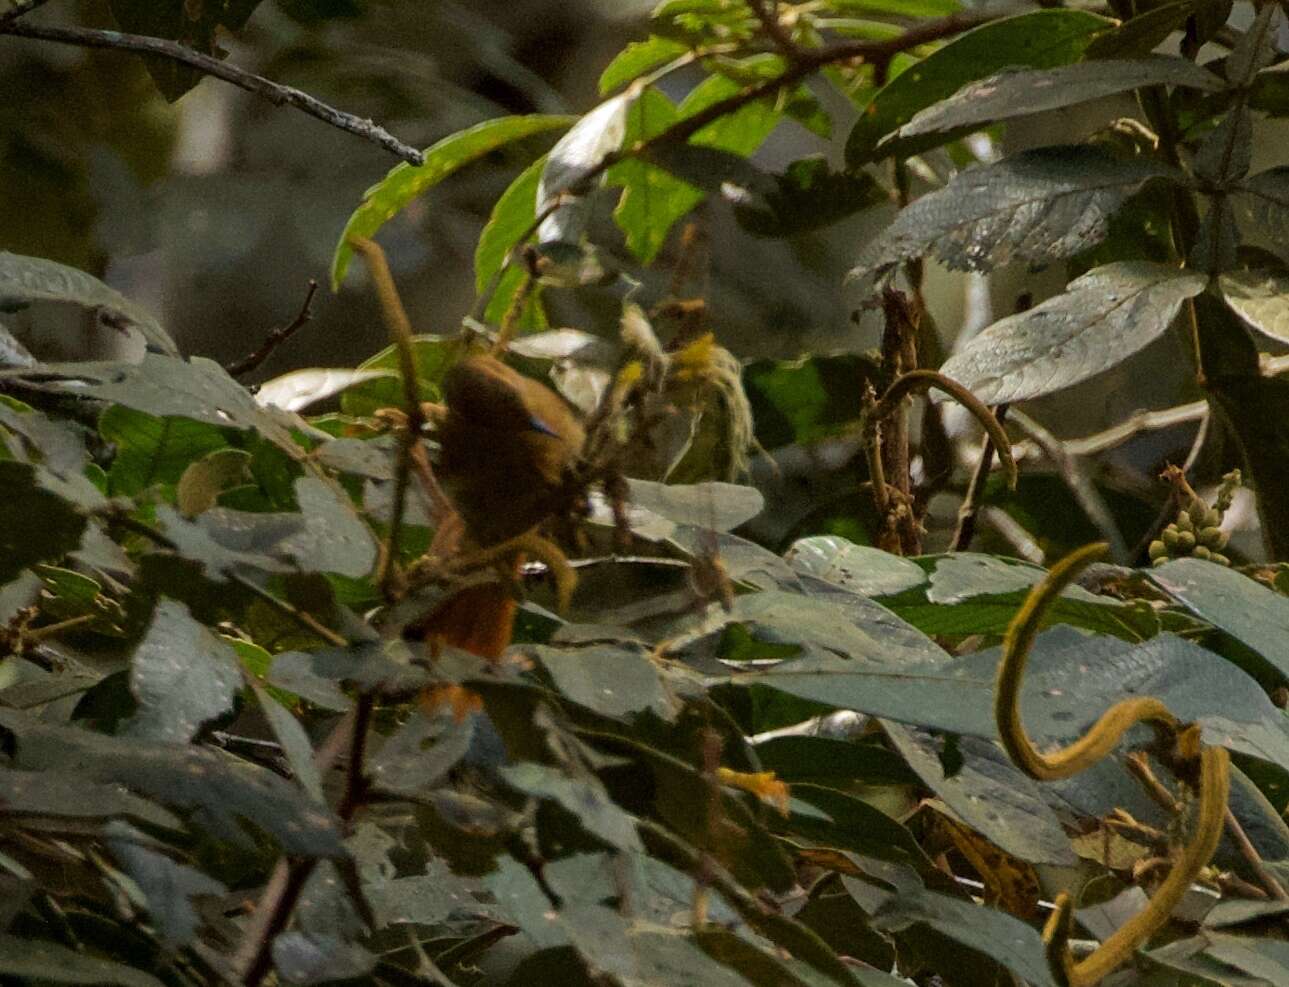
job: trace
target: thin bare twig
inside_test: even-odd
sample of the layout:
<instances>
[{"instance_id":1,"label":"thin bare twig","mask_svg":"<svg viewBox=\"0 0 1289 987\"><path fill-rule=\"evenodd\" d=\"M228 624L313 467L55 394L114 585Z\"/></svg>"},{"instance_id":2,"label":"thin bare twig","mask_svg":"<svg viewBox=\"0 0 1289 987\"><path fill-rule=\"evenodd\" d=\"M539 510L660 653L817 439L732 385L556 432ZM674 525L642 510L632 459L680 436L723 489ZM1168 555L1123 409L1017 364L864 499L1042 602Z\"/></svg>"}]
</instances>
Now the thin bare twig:
<instances>
[{"instance_id":1,"label":"thin bare twig","mask_svg":"<svg viewBox=\"0 0 1289 987\"><path fill-rule=\"evenodd\" d=\"M5 26L45 4L49 0L12 0L13 6L8 10L0 14L0 27Z\"/></svg>"},{"instance_id":2,"label":"thin bare twig","mask_svg":"<svg viewBox=\"0 0 1289 987\"><path fill-rule=\"evenodd\" d=\"M85 47L118 50L156 56L184 64L267 99L277 105L289 105L338 129L351 133L379 146L412 165L424 164L423 153L396 138L374 122L337 109L300 90L276 83L170 40L98 29L41 25L11 19L0 21L0 34Z\"/></svg>"},{"instance_id":3,"label":"thin bare twig","mask_svg":"<svg viewBox=\"0 0 1289 987\"><path fill-rule=\"evenodd\" d=\"M250 373L262 365L273 352L288 341L295 333L312 319L311 305L319 286L317 280L310 278L306 295L300 310L292 322L287 325L272 330L257 349L240 360L224 368L231 377L238 377Z\"/></svg>"},{"instance_id":4,"label":"thin bare twig","mask_svg":"<svg viewBox=\"0 0 1289 987\"><path fill-rule=\"evenodd\" d=\"M979 458L965 497L959 509L957 526L948 550L954 552L967 551L974 536L978 517L985 490L995 457L995 448L992 440L987 434L984 438ZM1009 406L1004 403L994 408L994 415L1000 425L1005 423Z\"/></svg>"},{"instance_id":5,"label":"thin bare twig","mask_svg":"<svg viewBox=\"0 0 1289 987\"><path fill-rule=\"evenodd\" d=\"M1289 901L1289 894L1274 875L1268 868L1229 806L1225 810L1226 826L1242 855L1272 898L1279 901Z\"/></svg>"},{"instance_id":6,"label":"thin bare twig","mask_svg":"<svg viewBox=\"0 0 1289 987\"><path fill-rule=\"evenodd\" d=\"M1048 460L1054 465L1077 502L1104 540L1110 545L1111 557L1122 564L1130 561L1129 549L1106 503L1077 456L1071 454L1067 443L1063 443L1041 425L1023 413L1015 411L1010 418L1042 451Z\"/></svg>"}]
</instances>

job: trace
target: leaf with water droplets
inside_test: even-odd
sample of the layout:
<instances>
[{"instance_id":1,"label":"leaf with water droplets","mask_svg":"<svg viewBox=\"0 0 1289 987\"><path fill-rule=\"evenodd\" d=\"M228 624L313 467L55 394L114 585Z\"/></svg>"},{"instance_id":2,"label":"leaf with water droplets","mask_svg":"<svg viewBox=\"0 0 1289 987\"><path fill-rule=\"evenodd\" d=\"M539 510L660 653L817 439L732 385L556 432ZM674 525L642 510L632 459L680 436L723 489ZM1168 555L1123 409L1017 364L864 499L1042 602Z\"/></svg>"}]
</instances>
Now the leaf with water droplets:
<instances>
[{"instance_id":1,"label":"leaf with water droplets","mask_svg":"<svg viewBox=\"0 0 1289 987\"><path fill-rule=\"evenodd\" d=\"M1148 159L1120 160L1100 148L1079 145L1045 147L1017 154L1001 161L960 172L943 189L927 194L903 210L881 237L865 249L850 276L870 284L903 261L932 253L950 269L986 271L1015 260L1037 266L1070 257L1104 239L1113 213L1151 179L1183 177L1178 170Z\"/></svg>"},{"instance_id":2,"label":"leaf with water droplets","mask_svg":"<svg viewBox=\"0 0 1289 987\"><path fill-rule=\"evenodd\" d=\"M236 655L232 648L192 618L184 604L163 598L158 604L147 632L131 659L130 685L140 707L121 732L129 736L176 742L190 741L203 724L230 711L241 679Z\"/></svg>"},{"instance_id":3,"label":"leaf with water droplets","mask_svg":"<svg viewBox=\"0 0 1289 987\"><path fill-rule=\"evenodd\" d=\"M1095 268L1069 284L1063 293L1026 312L1002 319L971 339L941 367L943 373L972 390L980 400L990 405L1026 400L1066 388L1113 367L1164 333L1184 302L1202 292L1208 280L1203 275L1152 262L1126 261Z\"/></svg>"}]
</instances>

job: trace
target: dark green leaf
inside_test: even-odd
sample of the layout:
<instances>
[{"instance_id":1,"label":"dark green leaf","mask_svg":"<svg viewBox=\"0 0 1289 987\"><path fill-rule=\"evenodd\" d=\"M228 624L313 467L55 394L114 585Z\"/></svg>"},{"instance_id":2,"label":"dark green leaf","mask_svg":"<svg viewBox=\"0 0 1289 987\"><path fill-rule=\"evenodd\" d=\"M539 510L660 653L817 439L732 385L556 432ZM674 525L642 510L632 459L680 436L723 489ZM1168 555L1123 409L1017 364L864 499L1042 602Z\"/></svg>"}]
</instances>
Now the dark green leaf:
<instances>
[{"instance_id":1,"label":"dark green leaf","mask_svg":"<svg viewBox=\"0 0 1289 987\"><path fill-rule=\"evenodd\" d=\"M854 169L887 153L899 156L914 154L943 142L938 136L899 142L879 152L878 142L912 119L916 113L954 94L961 86L1009 66L1050 67L1068 64L1077 60L1095 35L1114 24L1110 20L1079 10L1042 10L1003 19L978 27L949 43L893 79L877 92L849 136L846 150L847 164Z\"/></svg>"},{"instance_id":2,"label":"dark green leaf","mask_svg":"<svg viewBox=\"0 0 1289 987\"><path fill-rule=\"evenodd\" d=\"M344 852L336 821L285 780L264 769L205 748L105 736L80 728L52 726L15 711L0 709L0 725L13 734L14 765L24 771L57 772L104 784L118 784L180 810L192 813L191 822L238 846L249 843L242 821L249 822L277 840L285 853L304 856L341 856Z\"/></svg>"},{"instance_id":3,"label":"dark green leaf","mask_svg":"<svg viewBox=\"0 0 1289 987\"><path fill-rule=\"evenodd\" d=\"M508 784L528 795L553 800L574 816L585 830L617 849L630 851L643 849L636 831L634 818L612 801L601 783L592 774L582 778L570 777L553 768L530 762L522 762L503 767L500 774Z\"/></svg>"},{"instance_id":4,"label":"dark green leaf","mask_svg":"<svg viewBox=\"0 0 1289 987\"><path fill-rule=\"evenodd\" d=\"M242 29L260 0L223 0L217 3L188 3L183 0L110 0L111 13L123 30L130 33L176 41L203 54L223 57L224 53L217 41L217 32L222 29L236 33ZM169 102L173 102L199 83L205 74L201 70L172 59L148 56L144 61L158 88Z\"/></svg>"},{"instance_id":5,"label":"dark green leaf","mask_svg":"<svg viewBox=\"0 0 1289 987\"><path fill-rule=\"evenodd\" d=\"M104 439L114 444L116 449L108 475L110 492L130 496L137 495L156 483L175 484L189 464L226 446L226 439L219 427L183 417L159 418L118 404L103 411L98 429Z\"/></svg>"},{"instance_id":6,"label":"dark green leaf","mask_svg":"<svg viewBox=\"0 0 1289 987\"><path fill-rule=\"evenodd\" d=\"M1042 69L1004 71L965 86L951 97L921 111L896 132L899 139L958 131L1031 114L1070 106L1145 87L1163 85L1184 87L1210 92L1220 90L1225 85L1221 78L1183 58L1157 56L1134 60L1085 62Z\"/></svg>"},{"instance_id":7,"label":"dark green leaf","mask_svg":"<svg viewBox=\"0 0 1289 987\"><path fill-rule=\"evenodd\" d=\"M1102 33L1087 47L1084 57L1088 59L1125 59L1138 58L1149 54L1165 41L1172 32L1181 28L1194 9L1194 0L1173 0L1148 9L1126 20L1113 30Z\"/></svg>"},{"instance_id":8,"label":"dark green leaf","mask_svg":"<svg viewBox=\"0 0 1289 987\"><path fill-rule=\"evenodd\" d=\"M14 461L0 461L0 583L10 583L27 567L42 562L56 561L79 546L86 522L83 516L63 498L42 488L41 468Z\"/></svg>"},{"instance_id":9,"label":"dark green leaf","mask_svg":"<svg viewBox=\"0 0 1289 987\"><path fill-rule=\"evenodd\" d=\"M906 207L880 238L865 249L849 276L868 285L904 261L931 254L952 270L986 270L1020 260L1036 267L1069 258L1104 239L1112 214L1151 179L1182 178L1181 173L1147 158L1120 160L1095 146L1075 145L1040 148L958 173L944 188L925 195Z\"/></svg>"},{"instance_id":10,"label":"dark green leaf","mask_svg":"<svg viewBox=\"0 0 1289 987\"><path fill-rule=\"evenodd\" d=\"M1037 987L1057 987L1046 961L1043 943L1037 930L1006 913L930 891L906 891L890 897L875 916L874 926L896 933L917 922L927 925L943 935L989 957L1017 975L1022 981Z\"/></svg>"},{"instance_id":11,"label":"dark green leaf","mask_svg":"<svg viewBox=\"0 0 1289 987\"><path fill-rule=\"evenodd\" d=\"M1243 193L1241 198L1246 207L1249 219L1262 236L1276 243L1284 238L1289 227L1289 164L1267 170L1243 180L1236 185L1237 190Z\"/></svg>"},{"instance_id":12,"label":"dark green leaf","mask_svg":"<svg viewBox=\"0 0 1289 987\"><path fill-rule=\"evenodd\" d=\"M1033 863L1072 866L1078 861L1056 816L1048 806L1039 785L1015 768L991 741L970 737L961 738L962 768L949 778L940 759L943 739L894 723L885 723L884 729L896 750L934 793L940 797L958 819L1010 856Z\"/></svg>"},{"instance_id":13,"label":"dark green leaf","mask_svg":"<svg viewBox=\"0 0 1289 987\"><path fill-rule=\"evenodd\" d=\"M1027 311L1001 320L968 341L942 367L942 372L972 390L981 401L991 405L1025 400L1058 391L1108 370L1164 333L1185 301L1202 292L1208 280L1202 275L1183 271L1169 265L1128 261L1097 268L1070 283L1065 292Z\"/></svg>"},{"instance_id":14,"label":"dark green leaf","mask_svg":"<svg viewBox=\"0 0 1289 987\"><path fill-rule=\"evenodd\" d=\"M1194 559L1177 559L1150 570L1150 578L1192 612L1226 632L1248 648L1281 678L1289 681L1289 653L1286 649L1286 641L1289 637L1289 598L1229 568Z\"/></svg>"},{"instance_id":15,"label":"dark green leaf","mask_svg":"<svg viewBox=\"0 0 1289 987\"><path fill-rule=\"evenodd\" d=\"M413 355L421 400L432 401L441 399L439 387L446 372L466 352L465 343L460 337L451 336L421 335L413 339ZM369 416L383 408L401 408L405 402L401 380L392 377L372 380L346 391L341 397L341 409L345 414L357 417ZM393 346L388 346L362 363L359 368L398 371L399 357Z\"/></svg>"},{"instance_id":16,"label":"dark green leaf","mask_svg":"<svg viewBox=\"0 0 1289 987\"><path fill-rule=\"evenodd\" d=\"M195 938L200 921L192 902L193 897L222 895L226 890L223 884L195 869L180 863L139 841L137 832L127 825L117 823L109 828L107 843L122 868L138 887L146 900L148 913L163 945L170 949L177 949L191 944Z\"/></svg>"},{"instance_id":17,"label":"dark green leaf","mask_svg":"<svg viewBox=\"0 0 1289 987\"><path fill-rule=\"evenodd\" d=\"M184 604L164 599L156 606L151 624L131 659L131 690L139 704L139 710L123 727L123 735L176 743L191 741L203 724L230 711L241 680L237 656L229 646L192 618Z\"/></svg>"},{"instance_id":18,"label":"dark green leaf","mask_svg":"<svg viewBox=\"0 0 1289 987\"><path fill-rule=\"evenodd\" d=\"M823 157L809 157L793 162L783 174L772 176L776 186L762 191L758 199L747 201L733 198L736 220L752 234L767 237L792 237L828 226L856 212L889 201L886 192L867 172L849 173L832 171Z\"/></svg>"},{"instance_id":19,"label":"dark green leaf","mask_svg":"<svg viewBox=\"0 0 1289 987\"><path fill-rule=\"evenodd\" d=\"M8 934L0 934L0 973L26 981L67 984L112 985L116 987L163 987L162 982L149 974L125 964L95 957L49 941L27 939Z\"/></svg>"},{"instance_id":20,"label":"dark green leaf","mask_svg":"<svg viewBox=\"0 0 1289 987\"><path fill-rule=\"evenodd\" d=\"M536 658L551 676L560 695L608 717L625 718L649 710L664 720L674 720L678 712L678 701L669 691L657 668L646 654L608 645L565 650L549 647L525 649Z\"/></svg>"},{"instance_id":21,"label":"dark green leaf","mask_svg":"<svg viewBox=\"0 0 1289 987\"><path fill-rule=\"evenodd\" d=\"M18 771L0 767L0 811L15 816L32 816L74 819L132 819L153 827L174 830L181 830L181 823L168 811L113 784L95 784L63 773Z\"/></svg>"}]
</instances>

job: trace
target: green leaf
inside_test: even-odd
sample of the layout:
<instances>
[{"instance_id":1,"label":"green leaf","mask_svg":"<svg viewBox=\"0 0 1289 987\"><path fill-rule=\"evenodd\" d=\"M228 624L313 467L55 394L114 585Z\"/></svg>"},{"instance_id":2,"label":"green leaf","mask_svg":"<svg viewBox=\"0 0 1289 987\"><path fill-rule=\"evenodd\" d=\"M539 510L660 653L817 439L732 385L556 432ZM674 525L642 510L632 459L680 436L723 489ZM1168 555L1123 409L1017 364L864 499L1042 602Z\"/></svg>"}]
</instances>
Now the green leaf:
<instances>
[{"instance_id":1,"label":"green leaf","mask_svg":"<svg viewBox=\"0 0 1289 987\"><path fill-rule=\"evenodd\" d=\"M1043 943L1037 930L1011 915L966 901L929 891L904 890L888 899L874 918L874 928L896 933L914 924L925 924L941 934L994 960L1017 975L1021 981L1037 987L1057 987L1046 961Z\"/></svg>"},{"instance_id":2,"label":"green leaf","mask_svg":"<svg viewBox=\"0 0 1289 987\"><path fill-rule=\"evenodd\" d=\"M598 86L600 95L605 96L636 78L681 56L688 50L684 44L665 38L652 36L643 41L632 42L623 49L604 70L600 77Z\"/></svg>"},{"instance_id":3,"label":"green leaf","mask_svg":"<svg viewBox=\"0 0 1289 987\"><path fill-rule=\"evenodd\" d=\"M16 307L24 307L33 302L47 301L71 303L87 309L100 309L110 313L141 334L150 351L175 356L179 355L176 345L157 320L144 308L85 272L47 259L18 255L0 251L0 311L11 311Z\"/></svg>"},{"instance_id":4,"label":"green leaf","mask_svg":"<svg viewBox=\"0 0 1289 987\"><path fill-rule=\"evenodd\" d=\"M168 811L115 785L89 783L83 779L55 772L16 771L0 766L0 783L3 787L5 812L19 818L27 816L70 819L132 819L155 828L178 831L182 829L182 823Z\"/></svg>"},{"instance_id":5,"label":"green leaf","mask_svg":"<svg viewBox=\"0 0 1289 987\"><path fill-rule=\"evenodd\" d=\"M1235 189L1241 193L1241 201L1245 208L1248 218L1260 234L1274 242L1280 242L1289 230L1289 164L1267 170L1236 183Z\"/></svg>"},{"instance_id":6,"label":"green leaf","mask_svg":"<svg viewBox=\"0 0 1289 987\"><path fill-rule=\"evenodd\" d=\"M420 400L435 401L441 398L440 385L448 369L466 353L464 340L456 336L419 335L413 338L412 347ZM341 397L341 408L344 414L356 417L369 417L382 408L401 408L404 402L401 379L394 376L374 379L349 389ZM392 344L363 362L359 369L375 369L399 372L399 356Z\"/></svg>"},{"instance_id":7,"label":"green leaf","mask_svg":"<svg viewBox=\"0 0 1289 987\"><path fill-rule=\"evenodd\" d=\"M426 150L424 163L417 167L405 162L395 166L383 180L366 191L362 203L349 218L335 249L331 271L332 289L338 290L345 277L353 255L347 240L351 237L370 238L414 199L461 168L506 145L543 132L567 128L575 118L551 115L508 116L487 121L445 138Z\"/></svg>"},{"instance_id":8,"label":"green leaf","mask_svg":"<svg viewBox=\"0 0 1289 987\"><path fill-rule=\"evenodd\" d=\"M794 443L808 444L842 433L859 418L853 395L856 387L862 388L868 383L881 384L878 368L872 359L861 355L840 354L815 356L789 361L754 361L744 368L744 382L752 408L759 442L769 450Z\"/></svg>"},{"instance_id":9,"label":"green leaf","mask_svg":"<svg viewBox=\"0 0 1289 987\"><path fill-rule=\"evenodd\" d=\"M895 77L876 93L848 138L846 153L848 167L856 168L888 153L905 157L942 143L940 137L905 141L879 151L878 142L912 119L917 112L954 94L961 86L1011 65L1044 68L1076 62L1094 36L1115 22L1080 10L1042 10L1003 19L975 28L936 51L912 68Z\"/></svg>"},{"instance_id":10,"label":"green leaf","mask_svg":"<svg viewBox=\"0 0 1289 987\"><path fill-rule=\"evenodd\" d=\"M68 501L44 488L41 479L41 468L14 461L0 461L0 584L11 583L26 567L42 562L54 562L78 548L86 523L85 518Z\"/></svg>"},{"instance_id":11,"label":"green leaf","mask_svg":"<svg viewBox=\"0 0 1289 987\"><path fill-rule=\"evenodd\" d=\"M531 762L522 762L501 767L500 774L505 782L528 796L551 799L573 815L586 831L619 850L637 851L644 850L636 831L634 818L612 801L601 782L593 775L570 777L553 768Z\"/></svg>"},{"instance_id":12,"label":"green leaf","mask_svg":"<svg viewBox=\"0 0 1289 987\"><path fill-rule=\"evenodd\" d=\"M286 854L310 857L339 857L345 854L336 820L284 779L263 768L207 748L101 735L79 727L54 726L20 712L0 708L0 726L12 734L14 765L23 771L58 772L98 783L117 784L190 814L192 823L241 848L252 845L243 822L250 823L274 838Z\"/></svg>"},{"instance_id":13,"label":"green leaf","mask_svg":"<svg viewBox=\"0 0 1289 987\"><path fill-rule=\"evenodd\" d=\"M763 190L758 202L746 202L740 198L734 199L736 219L742 227L757 236L783 238L801 235L833 224L859 211L889 201L885 192L868 172L849 173L832 171L823 157L809 157L793 162L782 175L773 175L774 186Z\"/></svg>"},{"instance_id":14,"label":"green leaf","mask_svg":"<svg viewBox=\"0 0 1289 987\"><path fill-rule=\"evenodd\" d=\"M1206 954L1227 967L1233 968L1261 983L1266 983L1276 987L1287 987L1289 983L1289 944L1272 939L1252 938L1219 935L1213 937L1205 950Z\"/></svg>"},{"instance_id":15,"label":"green leaf","mask_svg":"<svg viewBox=\"0 0 1289 987\"><path fill-rule=\"evenodd\" d=\"M115 447L115 454L108 471L109 491L114 495L136 496L155 484L175 485L190 464L228 445L221 428L187 418L161 418L115 404L104 411L99 420L99 434Z\"/></svg>"},{"instance_id":16,"label":"green leaf","mask_svg":"<svg viewBox=\"0 0 1289 987\"><path fill-rule=\"evenodd\" d=\"M227 890L222 883L193 868L180 863L140 842L136 831L128 825L116 823L109 827L107 844L123 869L143 893L149 915L163 945L172 950L190 945L195 939L201 922L191 898L220 896Z\"/></svg>"},{"instance_id":17,"label":"green leaf","mask_svg":"<svg viewBox=\"0 0 1289 987\"><path fill-rule=\"evenodd\" d=\"M562 696L608 717L628 720L647 710L668 721L674 720L679 711L677 702L653 663L646 654L610 645L600 645L569 650L539 645L525 650L536 659L551 677L556 688Z\"/></svg>"},{"instance_id":18,"label":"green leaf","mask_svg":"<svg viewBox=\"0 0 1289 987\"><path fill-rule=\"evenodd\" d=\"M1158 56L1136 60L1084 62L1050 68L1006 70L967 85L952 96L918 112L895 133L901 139L968 130L987 124L1074 105L1146 87L1165 85L1215 92L1225 87L1223 79L1181 57Z\"/></svg>"},{"instance_id":19,"label":"green leaf","mask_svg":"<svg viewBox=\"0 0 1289 987\"><path fill-rule=\"evenodd\" d=\"M97 958L50 941L27 939L9 934L0 934L0 972L9 977L19 978L21 982L37 982L67 984L110 985L117 987L165 987L161 981L149 974L118 962Z\"/></svg>"},{"instance_id":20,"label":"green leaf","mask_svg":"<svg viewBox=\"0 0 1289 987\"><path fill-rule=\"evenodd\" d=\"M261 0L223 0L217 3L187 3L180 0L109 0L113 16L124 32L176 41L203 54L222 58L224 53L216 40L220 29L235 33L241 30ZM173 102L199 83L206 74L199 69L169 58L145 55L144 62L156 85L169 102Z\"/></svg>"},{"instance_id":21,"label":"green leaf","mask_svg":"<svg viewBox=\"0 0 1289 987\"><path fill-rule=\"evenodd\" d=\"M705 198L701 190L641 160L626 160L611 167L606 182L625 187L613 219L626 236L629 249L643 263L648 264L655 258L672 226ZM677 123L742 90L738 83L724 76L714 74L695 87L678 107L673 108L669 100L655 90L645 90L628 115L627 145L657 136ZM751 155L766 139L782 117L767 100L751 103L701 129L689 143L743 157Z\"/></svg>"},{"instance_id":22,"label":"green leaf","mask_svg":"<svg viewBox=\"0 0 1289 987\"><path fill-rule=\"evenodd\" d=\"M1100 242L1107 234L1112 214L1151 179L1185 179L1180 172L1147 158L1120 160L1101 149L1080 144L1040 148L957 173L944 188L925 194L900 212L894 223L864 250L849 277L870 285L906 260L932 254L949 269L984 271L1021 260L1036 268L1069 257Z\"/></svg>"},{"instance_id":23,"label":"green leaf","mask_svg":"<svg viewBox=\"0 0 1289 987\"><path fill-rule=\"evenodd\" d=\"M158 603L147 631L130 660L130 687L139 704L138 712L122 726L122 735L175 743L192 741L203 724L229 712L241 683L240 665L232 648L193 618L183 604L165 598Z\"/></svg>"},{"instance_id":24,"label":"green leaf","mask_svg":"<svg viewBox=\"0 0 1289 987\"><path fill-rule=\"evenodd\" d=\"M1153 581L1193 613L1229 634L1252 651L1264 663L1263 670L1273 672L1280 680L1289 681L1289 650L1285 647L1289 636L1289 598L1227 567L1195 559L1176 559L1148 571Z\"/></svg>"},{"instance_id":25,"label":"green leaf","mask_svg":"<svg viewBox=\"0 0 1289 987\"><path fill-rule=\"evenodd\" d=\"M1175 0L1144 11L1126 20L1114 29L1101 34L1087 47L1084 57L1088 59L1124 59L1137 58L1148 55L1164 42L1172 32L1181 28L1186 20L1194 12L1195 0Z\"/></svg>"},{"instance_id":26,"label":"green leaf","mask_svg":"<svg viewBox=\"0 0 1289 987\"><path fill-rule=\"evenodd\" d=\"M493 278L501 269L507 255L518 244L523 233L531 227L536 215L536 203L540 179L546 165L547 156L542 156L532 163L511 183L494 204L489 219L480 236L474 256L476 294L482 294Z\"/></svg>"},{"instance_id":27,"label":"green leaf","mask_svg":"<svg viewBox=\"0 0 1289 987\"><path fill-rule=\"evenodd\" d=\"M784 556L795 569L863 596L891 596L928 583L928 577L922 567L912 561L869 546L856 545L838 536L823 535L797 540Z\"/></svg>"},{"instance_id":28,"label":"green leaf","mask_svg":"<svg viewBox=\"0 0 1289 987\"><path fill-rule=\"evenodd\" d=\"M1283 342L1289 342L1289 274L1254 271L1235 271L1221 274L1219 281L1222 294L1227 303L1247 325L1268 337Z\"/></svg>"},{"instance_id":29,"label":"green leaf","mask_svg":"<svg viewBox=\"0 0 1289 987\"><path fill-rule=\"evenodd\" d=\"M941 368L942 372L972 390L981 401L990 405L1026 400L1064 389L1113 367L1163 334L1185 301L1198 295L1206 287L1207 277L1168 265L1128 260L1097 268L1070 283L1067 290L1030 310L999 321L966 342Z\"/></svg>"}]
</instances>

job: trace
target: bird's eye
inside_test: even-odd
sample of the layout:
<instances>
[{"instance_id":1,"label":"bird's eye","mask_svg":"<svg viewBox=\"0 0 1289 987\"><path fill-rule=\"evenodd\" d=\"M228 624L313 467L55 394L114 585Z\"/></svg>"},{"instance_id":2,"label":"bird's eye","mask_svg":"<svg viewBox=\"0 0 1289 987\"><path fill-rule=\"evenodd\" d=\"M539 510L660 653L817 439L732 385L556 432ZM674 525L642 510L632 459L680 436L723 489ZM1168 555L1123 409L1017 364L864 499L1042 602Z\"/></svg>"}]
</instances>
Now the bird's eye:
<instances>
[{"instance_id":1,"label":"bird's eye","mask_svg":"<svg viewBox=\"0 0 1289 987\"><path fill-rule=\"evenodd\" d=\"M559 434L538 417L534 416L530 416L528 420L531 428L537 431L555 438L560 438Z\"/></svg>"}]
</instances>

